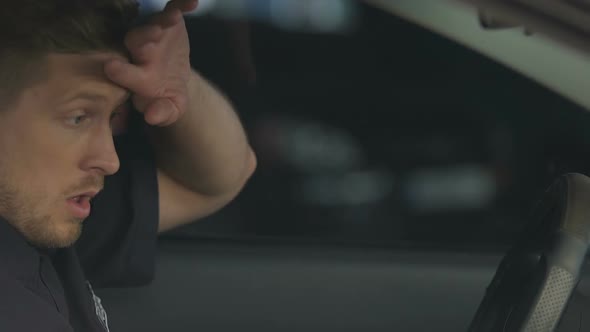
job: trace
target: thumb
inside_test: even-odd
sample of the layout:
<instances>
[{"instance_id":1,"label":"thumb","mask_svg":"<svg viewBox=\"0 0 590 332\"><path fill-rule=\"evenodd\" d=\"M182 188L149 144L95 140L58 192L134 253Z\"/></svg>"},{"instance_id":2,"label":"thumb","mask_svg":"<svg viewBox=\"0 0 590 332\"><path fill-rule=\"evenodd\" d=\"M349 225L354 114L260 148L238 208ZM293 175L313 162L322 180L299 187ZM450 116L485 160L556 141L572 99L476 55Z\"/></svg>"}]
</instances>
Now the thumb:
<instances>
[{"instance_id":1,"label":"thumb","mask_svg":"<svg viewBox=\"0 0 590 332\"><path fill-rule=\"evenodd\" d=\"M151 103L147 108L144 113L144 117L146 122L151 125L158 126L167 126L175 122L177 115L178 111L175 105L170 99L166 98L158 98Z\"/></svg>"},{"instance_id":2,"label":"thumb","mask_svg":"<svg viewBox=\"0 0 590 332\"><path fill-rule=\"evenodd\" d=\"M189 12L197 8L198 4L198 0L171 0L166 4L165 9L165 10L172 9L177 9L183 12Z\"/></svg>"}]
</instances>

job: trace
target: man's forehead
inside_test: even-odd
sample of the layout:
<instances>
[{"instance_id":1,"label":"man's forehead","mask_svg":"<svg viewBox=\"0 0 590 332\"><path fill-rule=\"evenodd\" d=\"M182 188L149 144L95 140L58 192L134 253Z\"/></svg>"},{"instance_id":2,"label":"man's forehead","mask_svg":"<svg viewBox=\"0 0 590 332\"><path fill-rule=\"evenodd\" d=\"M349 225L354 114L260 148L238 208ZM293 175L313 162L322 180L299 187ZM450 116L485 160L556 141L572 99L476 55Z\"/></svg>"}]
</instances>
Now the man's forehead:
<instances>
[{"instance_id":1,"label":"man's forehead","mask_svg":"<svg viewBox=\"0 0 590 332\"><path fill-rule=\"evenodd\" d=\"M77 54L62 54L52 53L46 56L46 63L50 76L54 75L58 77L63 77L63 75L84 76L95 76L93 77L108 79L104 73L104 66L107 61L114 59L120 59L127 61L125 57L117 53L111 52L95 52L97 53Z\"/></svg>"},{"instance_id":2,"label":"man's forehead","mask_svg":"<svg viewBox=\"0 0 590 332\"><path fill-rule=\"evenodd\" d=\"M37 88L43 88L46 92L56 98L58 103L64 103L80 96L84 96L91 97L85 99L100 99L115 94L114 98L121 99L128 95L127 91L110 81L104 72L104 64L108 61L114 59L121 59L126 60L126 58L116 53L94 53L90 54L51 54L46 57L47 75L47 81Z\"/></svg>"}]
</instances>

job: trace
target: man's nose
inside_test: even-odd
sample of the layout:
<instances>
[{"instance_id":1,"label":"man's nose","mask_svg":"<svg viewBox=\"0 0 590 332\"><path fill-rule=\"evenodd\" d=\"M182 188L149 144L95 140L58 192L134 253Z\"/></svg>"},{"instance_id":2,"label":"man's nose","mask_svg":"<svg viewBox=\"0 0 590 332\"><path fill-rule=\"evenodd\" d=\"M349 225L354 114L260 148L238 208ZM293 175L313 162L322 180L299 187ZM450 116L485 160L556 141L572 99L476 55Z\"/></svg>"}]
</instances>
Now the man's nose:
<instances>
[{"instance_id":1,"label":"man's nose","mask_svg":"<svg viewBox=\"0 0 590 332\"><path fill-rule=\"evenodd\" d=\"M94 139L90 145L90 149L85 160L83 168L88 171L93 171L105 176L115 174L118 170L120 166L120 162L115 148L112 134L109 127L105 130L101 130L101 133Z\"/></svg>"}]
</instances>

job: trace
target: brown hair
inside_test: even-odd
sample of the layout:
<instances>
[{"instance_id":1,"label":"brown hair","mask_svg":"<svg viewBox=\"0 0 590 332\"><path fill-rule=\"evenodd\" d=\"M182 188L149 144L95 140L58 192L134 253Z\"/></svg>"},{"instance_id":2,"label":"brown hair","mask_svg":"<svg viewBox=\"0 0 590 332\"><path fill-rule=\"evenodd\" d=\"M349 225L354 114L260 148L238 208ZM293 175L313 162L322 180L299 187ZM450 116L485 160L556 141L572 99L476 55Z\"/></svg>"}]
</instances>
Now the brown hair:
<instances>
[{"instance_id":1,"label":"brown hair","mask_svg":"<svg viewBox=\"0 0 590 332\"><path fill-rule=\"evenodd\" d=\"M16 0L4 2L1 6L0 21L0 101L4 105L16 98L25 86L43 78L43 62L45 56L50 53L69 53L80 54L97 51L114 51L126 54L123 39L138 14L138 3L134 0Z\"/></svg>"}]
</instances>

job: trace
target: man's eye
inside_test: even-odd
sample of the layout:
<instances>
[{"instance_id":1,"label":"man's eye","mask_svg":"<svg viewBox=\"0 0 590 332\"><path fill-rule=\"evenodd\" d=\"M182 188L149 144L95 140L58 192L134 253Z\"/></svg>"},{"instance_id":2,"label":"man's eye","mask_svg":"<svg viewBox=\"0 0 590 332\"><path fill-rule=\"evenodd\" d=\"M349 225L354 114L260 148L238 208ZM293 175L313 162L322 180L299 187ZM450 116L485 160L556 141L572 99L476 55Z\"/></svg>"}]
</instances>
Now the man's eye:
<instances>
[{"instance_id":1,"label":"man's eye","mask_svg":"<svg viewBox=\"0 0 590 332\"><path fill-rule=\"evenodd\" d=\"M110 121L112 121L122 113L122 111L116 111L118 112L113 112L110 116Z\"/></svg>"},{"instance_id":2,"label":"man's eye","mask_svg":"<svg viewBox=\"0 0 590 332\"><path fill-rule=\"evenodd\" d=\"M79 115L77 116L70 117L67 119L67 123L70 125L74 126L78 126L86 120L87 120L88 116L86 115Z\"/></svg>"}]
</instances>

